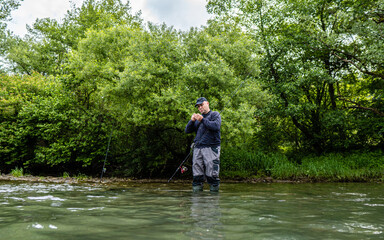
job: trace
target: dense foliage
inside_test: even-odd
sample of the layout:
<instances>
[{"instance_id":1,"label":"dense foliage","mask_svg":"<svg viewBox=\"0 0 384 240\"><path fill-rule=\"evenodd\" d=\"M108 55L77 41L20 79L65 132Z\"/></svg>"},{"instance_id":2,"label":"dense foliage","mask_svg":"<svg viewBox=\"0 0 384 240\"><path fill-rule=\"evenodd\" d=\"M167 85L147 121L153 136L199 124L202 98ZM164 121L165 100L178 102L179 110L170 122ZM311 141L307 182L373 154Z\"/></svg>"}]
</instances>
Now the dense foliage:
<instances>
[{"instance_id":1,"label":"dense foliage","mask_svg":"<svg viewBox=\"0 0 384 240\"><path fill-rule=\"evenodd\" d=\"M265 140L269 149L273 144L284 145L289 148L314 151L318 153L333 151L344 151L353 148L372 147L383 148L384 112L383 38L382 33L384 27L383 16L384 6L382 1L268 1L262 0L254 1L209 1L209 9L225 20L229 19L246 29L255 41L261 44L259 51L261 55L260 63L261 72L259 79L274 97L274 101L266 112L264 108L260 114L261 133L271 140ZM275 129L287 133L285 143L277 141L274 133ZM270 118L277 119L271 123Z\"/></svg>"},{"instance_id":2,"label":"dense foliage","mask_svg":"<svg viewBox=\"0 0 384 240\"><path fill-rule=\"evenodd\" d=\"M109 176L167 177L187 154L193 136L184 134L184 127L193 112L195 100L202 95L209 99L211 108L222 113L222 149L223 175L229 177L271 176L277 178L291 178L310 177L345 180L355 180L380 177L380 170L384 165L382 150L384 146L384 65L383 52L384 4L382 0L371 1L257 0L208 0L207 9L216 16L202 28L181 32L165 25L144 24L140 16L131 14L129 4L118 0L86 0L81 7L74 6L60 22L54 19L39 19L29 28L29 32L23 39L4 30L11 10L18 6L18 2L9 0L3 3L4 15L0 15L1 55L9 62L0 77L0 168L3 173L22 167L32 174L98 174L101 170L109 140L111 140L107 164ZM358 148L360 153L347 153ZM323 171L324 166L335 166Z\"/></svg>"}]
</instances>

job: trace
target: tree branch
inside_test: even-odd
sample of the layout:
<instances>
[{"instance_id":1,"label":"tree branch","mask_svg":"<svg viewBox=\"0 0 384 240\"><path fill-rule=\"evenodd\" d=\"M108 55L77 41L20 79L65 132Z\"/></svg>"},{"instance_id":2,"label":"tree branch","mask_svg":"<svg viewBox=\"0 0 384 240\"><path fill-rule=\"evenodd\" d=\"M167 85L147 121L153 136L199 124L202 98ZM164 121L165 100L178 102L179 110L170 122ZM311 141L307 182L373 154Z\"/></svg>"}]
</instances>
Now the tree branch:
<instances>
[{"instance_id":1,"label":"tree branch","mask_svg":"<svg viewBox=\"0 0 384 240\"><path fill-rule=\"evenodd\" d=\"M339 97L340 100L354 104L356 105L348 107L349 108L359 109L371 111L378 115L382 117L384 117L384 112L382 112L379 110L375 108L367 107L362 106L356 102L342 97Z\"/></svg>"},{"instance_id":2,"label":"tree branch","mask_svg":"<svg viewBox=\"0 0 384 240\"><path fill-rule=\"evenodd\" d=\"M341 51L342 50L335 49L330 46L322 40L319 41L326 46L330 52L330 54L331 54L340 60L344 62L352 65L358 69L361 72L374 77L378 77L384 79L384 74L377 73L366 70L366 68L364 65L363 61L356 56L352 54ZM364 66L362 67L360 66L355 62L350 59L354 59L361 63ZM337 54L338 53L345 55L348 58L343 58L343 57Z\"/></svg>"},{"instance_id":3,"label":"tree branch","mask_svg":"<svg viewBox=\"0 0 384 240\"><path fill-rule=\"evenodd\" d=\"M356 63L351 60L350 60L343 58L335 53L335 51L333 51L330 53L342 61L347 62L345 63L349 63L351 64L355 67L360 71L363 73L367 74L374 77L379 77L383 79L384 79L384 74L380 74L372 72L369 71L364 69L356 64ZM345 54L344 52L343 54Z\"/></svg>"}]
</instances>

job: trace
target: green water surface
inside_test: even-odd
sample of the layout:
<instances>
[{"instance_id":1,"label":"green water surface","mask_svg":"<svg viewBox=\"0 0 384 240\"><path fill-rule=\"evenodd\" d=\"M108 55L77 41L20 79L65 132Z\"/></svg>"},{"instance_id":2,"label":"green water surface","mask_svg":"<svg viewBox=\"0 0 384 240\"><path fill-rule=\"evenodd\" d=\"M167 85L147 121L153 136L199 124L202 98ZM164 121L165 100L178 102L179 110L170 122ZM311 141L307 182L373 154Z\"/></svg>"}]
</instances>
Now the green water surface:
<instances>
[{"instance_id":1,"label":"green water surface","mask_svg":"<svg viewBox=\"0 0 384 240\"><path fill-rule=\"evenodd\" d=\"M384 185L379 183L311 184L240 184L222 184L219 194L206 191L199 193L192 193L190 184L174 183L170 184L158 183L134 183L120 187L83 185L0 182L0 239L155 239L384 239Z\"/></svg>"}]
</instances>

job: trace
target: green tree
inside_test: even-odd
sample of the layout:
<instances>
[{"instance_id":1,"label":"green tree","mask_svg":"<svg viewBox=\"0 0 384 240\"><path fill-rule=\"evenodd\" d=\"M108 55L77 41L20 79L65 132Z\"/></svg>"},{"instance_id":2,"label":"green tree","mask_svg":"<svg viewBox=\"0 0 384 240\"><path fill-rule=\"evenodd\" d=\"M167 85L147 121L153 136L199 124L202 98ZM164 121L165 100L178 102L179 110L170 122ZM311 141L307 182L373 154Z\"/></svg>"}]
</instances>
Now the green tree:
<instances>
[{"instance_id":1,"label":"green tree","mask_svg":"<svg viewBox=\"0 0 384 240\"><path fill-rule=\"evenodd\" d=\"M11 11L18 8L20 5L20 0L3 0L0 4L0 58L4 57L4 54L8 46L6 39L10 34L10 32L6 30L7 24L6 24L10 19ZM0 67L0 71L4 71L1 65ZM2 60L0 60L0 61L4 61Z\"/></svg>"},{"instance_id":2,"label":"green tree","mask_svg":"<svg viewBox=\"0 0 384 240\"><path fill-rule=\"evenodd\" d=\"M6 35L6 30L7 24L5 23L9 21L10 19L11 21L11 11L17 9L20 5L20 1L23 1L21 0L2 0L0 7L0 34L1 44L3 44L4 39Z\"/></svg>"},{"instance_id":3,"label":"green tree","mask_svg":"<svg viewBox=\"0 0 384 240\"><path fill-rule=\"evenodd\" d=\"M52 91L40 93L12 108L8 106L3 112L14 116L5 123L10 131L3 134L4 145L7 134L15 140L6 144L8 150L2 155L9 165L25 164L31 169L40 166L52 166L67 167L71 164L74 170L96 166L100 161L110 131L112 131L112 143L110 164L120 175L154 176L174 170L174 166L188 152L192 136L184 135L184 127L191 114L197 110L193 106L197 97L204 96L210 100L212 109L222 111L223 127L223 146L236 147L249 147L252 143L255 122L254 113L256 109L266 105L270 98L257 81L259 54L255 54L259 45L235 25L213 21L204 29L192 29L187 32L177 32L171 27L149 24L145 30L139 19L117 9L125 9L116 1L86 1L81 8L73 8L61 23L51 19L37 20L30 32L24 39L10 39L14 44L8 55L15 65L15 72L35 76L35 71L40 72L38 79L56 84ZM28 76L15 76L14 83ZM23 86L19 88L29 93L29 89Z\"/></svg>"},{"instance_id":4,"label":"green tree","mask_svg":"<svg viewBox=\"0 0 384 240\"><path fill-rule=\"evenodd\" d=\"M251 126L255 123L254 113L257 109L267 104L269 100L267 93L261 90L259 82L256 80L259 75L258 60L258 55L253 52L257 52L259 45L245 34L235 25L225 23L225 21L211 21L209 25L202 31L190 31L183 41L185 42L188 60L184 68L183 78L188 89L191 95L190 101L194 101L197 96L206 96L210 102L213 109L222 113L222 117L223 123L222 127L223 145L234 147L249 147L254 132Z\"/></svg>"},{"instance_id":5,"label":"green tree","mask_svg":"<svg viewBox=\"0 0 384 240\"><path fill-rule=\"evenodd\" d=\"M94 108L90 110L86 110L73 98L73 94L66 89L61 82L51 77L47 78L36 73L31 75L17 76L0 75L0 165L3 171L22 166L32 173L39 174L52 172L56 173L61 169L69 172L84 171L92 172L92 166L100 164L106 149L107 132L109 129L107 115L103 113L103 109Z\"/></svg>"},{"instance_id":6,"label":"green tree","mask_svg":"<svg viewBox=\"0 0 384 240\"><path fill-rule=\"evenodd\" d=\"M290 119L291 123L300 131L302 138L301 142L310 147L318 153L328 150L337 149L344 149L355 145L358 141L350 141L356 137L356 130L360 128L362 123L354 121L360 114L368 114L370 123L375 123L375 129L380 132L374 136L375 144L383 144L382 124L377 124L377 117L381 118L383 103L381 99L382 90L375 89L375 95L371 101L356 102L351 99L367 100L372 93L365 95L373 82L382 83L381 70L382 72L381 50L376 54L370 54L376 49L382 49L383 43L380 34L382 27L380 20L382 9L382 1L284 1L241 1L231 0L227 1L213 0L208 2L208 9L220 18L229 19L234 23L238 23L262 45L261 50L263 56L260 61L261 73L260 79L264 81L265 87L276 97L275 106L267 109L271 115ZM364 89L356 90L355 80L366 82ZM349 108L359 109L355 117ZM363 145L371 144L366 141ZM363 30L368 28L373 30Z\"/></svg>"},{"instance_id":7,"label":"green tree","mask_svg":"<svg viewBox=\"0 0 384 240\"><path fill-rule=\"evenodd\" d=\"M109 27L126 24L131 25L140 25L141 23L139 16L134 16L130 14L131 9L129 3L124 3L120 0L87 0L83 2L81 7L72 6L71 10L69 10L61 22L49 18L37 19L33 25L28 27L28 34L23 39L15 36L8 39L12 46L7 52L7 59L12 63L14 72L31 74L32 71L36 71L45 75L53 75L64 74L64 64L67 60L67 53L77 49L78 43L85 35L88 30L101 30Z\"/></svg>"},{"instance_id":8,"label":"green tree","mask_svg":"<svg viewBox=\"0 0 384 240\"><path fill-rule=\"evenodd\" d=\"M126 26L113 27L100 31L89 31L79 45L78 50L73 51L69 59L68 73L65 81L71 83L76 92L82 92L82 99L105 99L107 108L120 124L116 133L123 129L125 141L116 144L118 149L127 149L130 159L121 158L121 164L126 165L127 174L131 174L128 170L140 175L157 174L165 171L187 153L191 138L186 136L183 131L190 114L195 111L193 104L197 97L203 95L210 99L212 108L220 111L230 99L233 92L245 78L251 78L257 75L255 60L251 50L255 45L241 30L224 24L212 23L210 27L200 30L195 29L185 33L180 33L166 26L149 25L148 30ZM249 81L231 100L225 112L232 117L225 118L223 129L228 146L246 142L245 138L251 139L252 133L250 125L254 120L251 106L264 103L265 96L255 82Z\"/></svg>"}]
</instances>

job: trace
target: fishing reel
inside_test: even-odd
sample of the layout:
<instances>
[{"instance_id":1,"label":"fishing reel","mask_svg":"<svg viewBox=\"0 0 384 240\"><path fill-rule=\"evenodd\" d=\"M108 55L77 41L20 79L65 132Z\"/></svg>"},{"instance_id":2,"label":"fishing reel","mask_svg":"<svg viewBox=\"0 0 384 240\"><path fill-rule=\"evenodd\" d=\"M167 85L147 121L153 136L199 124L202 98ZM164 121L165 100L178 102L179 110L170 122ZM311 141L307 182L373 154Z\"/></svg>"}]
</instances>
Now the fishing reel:
<instances>
[{"instance_id":1,"label":"fishing reel","mask_svg":"<svg viewBox=\"0 0 384 240\"><path fill-rule=\"evenodd\" d=\"M180 169L180 170L182 174L188 170L189 169L185 166L181 166Z\"/></svg>"}]
</instances>

